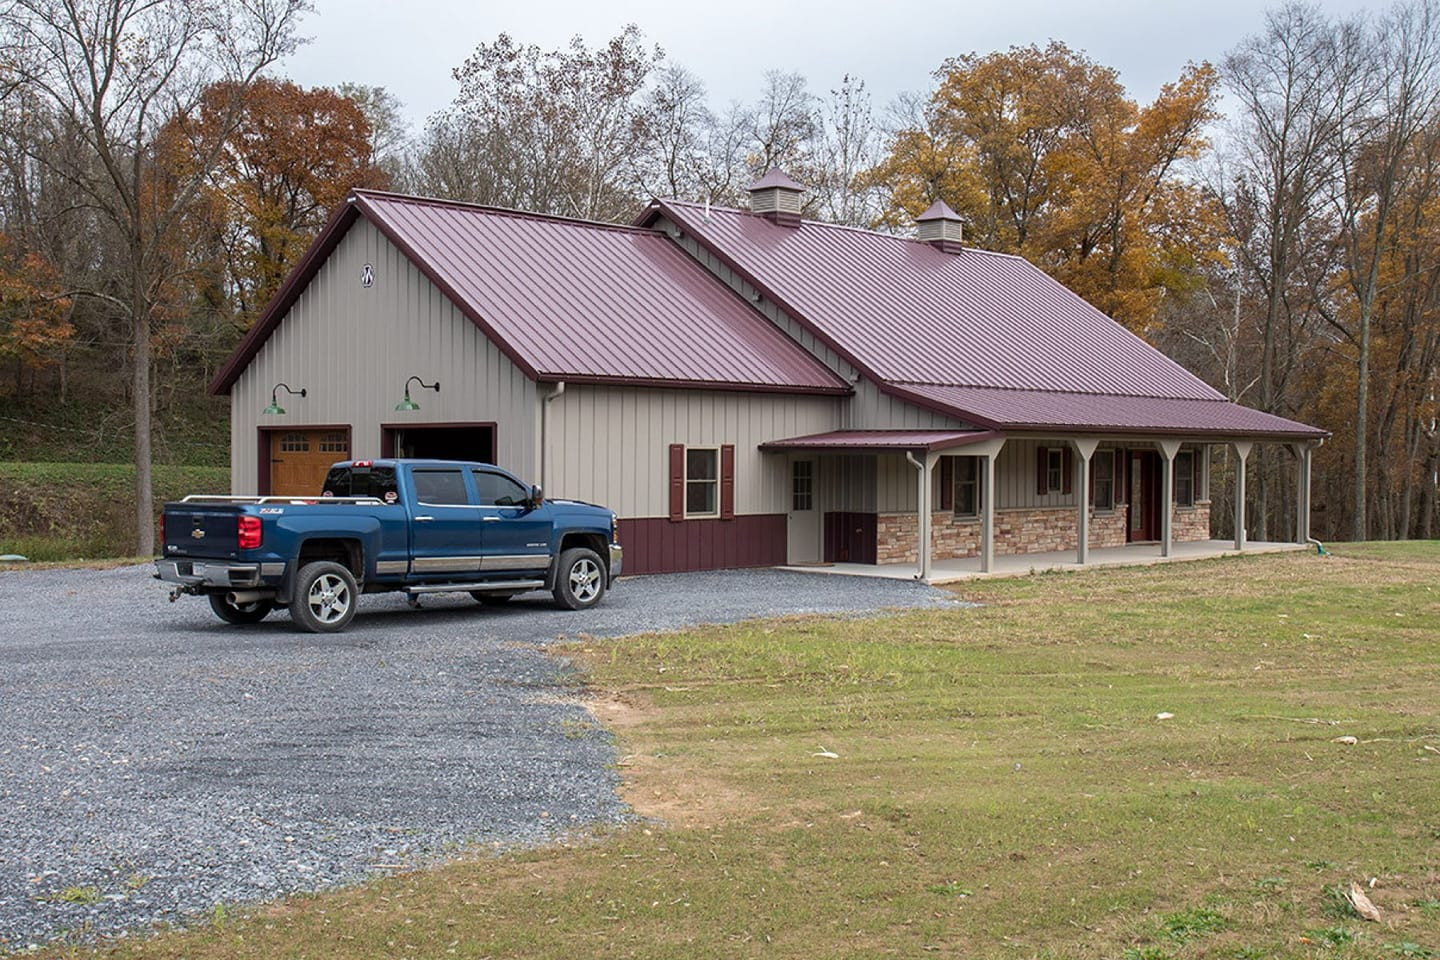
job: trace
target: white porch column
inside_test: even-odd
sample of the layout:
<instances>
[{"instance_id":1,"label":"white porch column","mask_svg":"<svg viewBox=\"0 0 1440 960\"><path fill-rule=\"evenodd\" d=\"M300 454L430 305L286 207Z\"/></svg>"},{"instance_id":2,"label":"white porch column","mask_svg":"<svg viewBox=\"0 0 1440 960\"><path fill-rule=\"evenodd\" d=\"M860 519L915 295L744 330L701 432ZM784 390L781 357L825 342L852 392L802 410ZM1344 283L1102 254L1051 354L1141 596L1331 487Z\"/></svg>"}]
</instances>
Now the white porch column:
<instances>
[{"instance_id":1,"label":"white porch column","mask_svg":"<svg viewBox=\"0 0 1440 960\"><path fill-rule=\"evenodd\" d=\"M1313 448L1310 444L1297 443L1290 446L1297 460L1296 525L1296 542L1303 545L1308 542L1310 535L1311 473Z\"/></svg>"},{"instance_id":2,"label":"white porch column","mask_svg":"<svg viewBox=\"0 0 1440 960\"><path fill-rule=\"evenodd\" d=\"M1162 486L1160 508L1161 530L1161 557L1169 557L1172 553L1174 481L1174 460L1179 451L1181 440L1163 440L1155 442L1163 462L1162 473Z\"/></svg>"},{"instance_id":3,"label":"white porch column","mask_svg":"<svg viewBox=\"0 0 1440 960\"><path fill-rule=\"evenodd\" d=\"M922 454L923 459L917 459L911 451L906 451L906 458L917 470L917 579L927 582L931 574L932 502L932 478L933 468L938 459L938 455L930 452Z\"/></svg>"},{"instance_id":4,"label":"white porch column","mask_svg":"<svg viewBox=\"0 0 1440 960\"><path fill-rule=\"evenodd\" d=\"M1070 442L1076 453L1075 464L1077 475L1074 479L1073 486L1077 494L1077 563L1084 564L1088 563L1088 525L1090 501L1091 497L1089 479L1090 463L1099 441L1095 439L1083 438L1074 438Z\"/></svg>"},{"instance_id":5,"label":"white porch column","mask_svg":"<svg viewBox=\"0 0 1440 960\"><path fill-rule=\"evenodd\" d=\"M1231 445L1237 459L1235 475L1234 520L1234 546L1237 551L1243 551L1246 545L1245 512L1246 480L1246 461L1253 447L1253 441L1237 441Z\"/></svg>"},{"instance_id":6,"label":"white porch column","mask_svg":"<svg viewBox=\"0 0 1440 960\"><path fill-rule=\"evenodd\" d=\"M982 489L980 569L983 574L992 571L994 559L995 474L995 459L998 454L998 450L981 458L982 471Z\"/></svg>"}]
</instances>

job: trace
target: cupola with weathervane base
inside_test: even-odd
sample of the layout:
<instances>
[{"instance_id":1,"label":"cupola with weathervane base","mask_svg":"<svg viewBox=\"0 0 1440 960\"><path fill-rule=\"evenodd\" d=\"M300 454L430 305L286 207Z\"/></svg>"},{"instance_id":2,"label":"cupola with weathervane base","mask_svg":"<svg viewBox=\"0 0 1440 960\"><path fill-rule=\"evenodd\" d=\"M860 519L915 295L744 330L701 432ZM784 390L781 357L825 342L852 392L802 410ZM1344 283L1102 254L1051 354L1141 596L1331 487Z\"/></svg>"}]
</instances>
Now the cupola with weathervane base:
<instances>
[{"instance_id":1,"label":"cupola with weathervane base","mask_svg":"<svg viewBox=\"0 0 1440 960\"><path fill-rule=\"evenodd\" d=\"M806 188L792 179L777 167L772 167L764 176L749 186L751 212L782 226L799 227L801 223L801 198Z\"/></svg>"}]
</instances>

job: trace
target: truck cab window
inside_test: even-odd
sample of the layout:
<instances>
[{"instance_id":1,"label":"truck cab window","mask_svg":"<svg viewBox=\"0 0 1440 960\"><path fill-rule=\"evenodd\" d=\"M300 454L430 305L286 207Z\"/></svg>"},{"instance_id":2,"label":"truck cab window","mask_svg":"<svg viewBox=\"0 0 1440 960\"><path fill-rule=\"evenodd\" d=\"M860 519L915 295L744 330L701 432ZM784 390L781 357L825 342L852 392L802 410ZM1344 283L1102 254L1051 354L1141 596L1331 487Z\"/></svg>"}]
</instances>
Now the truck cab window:
<instances>
[{"instance_id":1,"label":"truck cab window","mask_svg":"<svg viewBox=\"0 0 1440 960\"><path fill-rule=\"evenodd\" d=\"M491 471L473 470L472 475L476 484L480 505L509 506L523 507L528 503L529 495L528 490L511 478Z\"/></svg>"},{"instance_id":2,"label":"truck cab window","mask_svg":"<svg viewBox=\"0 0 1440 960\"><path fill-rule=\"evenodd\" d=\"M387 503L397 503L399 499L395 468L390 466L366 467L341 466L332 468L328 473L323 488L323 495L335 497L373 497Z\"/></svg>"},{"instance_id":3,"label":"truck cab window","mask_svg":"<svg viewBox=\"0 0 1440 960\"><path fill-rule=\"evenodd\" d=\"M412 474L416 497L419 502L435 505L467 505L469 502L462 472L458 469L416 469Z\"/></svg>"}]
</instances>

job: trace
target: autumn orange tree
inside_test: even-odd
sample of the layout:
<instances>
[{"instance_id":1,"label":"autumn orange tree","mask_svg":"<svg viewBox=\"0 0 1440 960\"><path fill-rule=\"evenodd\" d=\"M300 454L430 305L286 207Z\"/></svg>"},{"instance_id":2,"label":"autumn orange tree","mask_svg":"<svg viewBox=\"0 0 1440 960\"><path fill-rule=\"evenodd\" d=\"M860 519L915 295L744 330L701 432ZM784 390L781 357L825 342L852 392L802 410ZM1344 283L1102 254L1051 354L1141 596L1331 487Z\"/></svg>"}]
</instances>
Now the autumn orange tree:
<instances>
[{"instance_id":1,"label":"autumn orange tree","mask_svg":"<svg viewBox=\"0 0 1440 960\"><path fill-rule=\"evenodd\" d=\"M4 233L0 231L0 359L17 361L16 393L20 391L19 370L47 366L58 359L57 353L73 337L74 329L68 318L72 301L63 295L60 277L54 267L36 253L23 251Z\"/></svg>"},{"instance_id":2,"label":"autumn orange tree","mask_svg":"<svg viewBox=\"0 0 1440 960\"><path fill-rule=\"evenodd\" d=\"M1026 256L1104 311L1138 332L1153 328L1163 292L1194 284L1194 262L1214 255L1216 218L1203 194L1179 175L1181 163L1196 158L1207 146L1203 128L1213 118L1218 78L1209 64L1191 65L1148 106L1141 107L1128 97L1115 71L1056 41L1046 47L1026 46L980 56L973 53L947 61L937 73L938 87L893 139L889 156L869 176L886 187L893 201L881 222L903 226L936 199L944 199L964 217L971 230L968 240L982 247Z\"/></svg>"},{"instance_id":3,"label":"autumn orange tree","mask_svg":"<svg viewBox=\"0 0 1440 960\"><path fill-rule=\"evenodd\" d=\"M387 187L388 179L375 163L374 130L355 100L327 88L305 89L291 82L262 78L238 92L220 83L206 90L193 111L173 119L160 138L168 167L185 172L197 159L190 146L223 136L225 144L217 162L211 165L188 225L203 255L215 254L223 269L223 281L202 270L201 293L230 304L238 326L248 329L324 223L329 212L343 201L352 187ZM226 111L238 95L239 115L232 119Z\"/></svg>"}]
</instances>

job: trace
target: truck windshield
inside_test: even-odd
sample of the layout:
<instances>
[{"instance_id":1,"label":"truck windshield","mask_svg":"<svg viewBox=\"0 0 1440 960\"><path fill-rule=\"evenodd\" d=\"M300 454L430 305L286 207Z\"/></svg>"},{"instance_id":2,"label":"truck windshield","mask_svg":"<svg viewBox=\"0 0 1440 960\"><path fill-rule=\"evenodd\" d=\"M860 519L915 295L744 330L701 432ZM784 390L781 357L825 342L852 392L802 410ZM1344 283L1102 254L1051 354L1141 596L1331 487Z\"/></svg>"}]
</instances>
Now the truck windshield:
<instances>
[{"instance_id":1,"label":"truck windshield","mask_svg":"<svg viewBox=\"0 0 1440 960\"><path fill-rule=\"evenodd\" d=\"M322 495L336 497L373 497L388 503L397 503L399 499L395 468L388 466L360 467L342 466L333 468L327 473Z\"/></svg>"}]
</instances>

